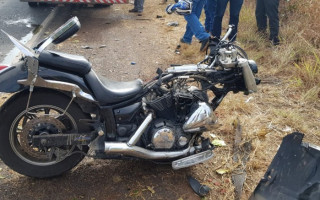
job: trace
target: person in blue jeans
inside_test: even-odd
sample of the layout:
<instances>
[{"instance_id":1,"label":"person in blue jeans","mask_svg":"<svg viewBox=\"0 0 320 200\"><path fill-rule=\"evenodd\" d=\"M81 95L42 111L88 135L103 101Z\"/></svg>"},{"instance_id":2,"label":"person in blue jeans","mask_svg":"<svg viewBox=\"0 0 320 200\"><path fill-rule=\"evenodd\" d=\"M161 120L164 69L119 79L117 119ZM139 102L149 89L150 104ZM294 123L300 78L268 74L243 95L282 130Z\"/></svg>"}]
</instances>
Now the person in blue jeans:
<instances>
[{"instance_id":1,"label":"person in blue jeans","mask_svg":"<svg viewBox=\"0 0 320 200\"><path fill-rule=\"evenodd\" d=\"M219 39L220 39L222 28L222 21L228 2L230 3L230 13L229 24L231 25L235 25L235 30L234 28L228 39L231 41L235 41L238 27L240 11L243 4L243 0L217 0L217 4L213 25L213 33L212 31L213 36Z\"/></svg>"},{"instance_id":2,"label":"person in blue jeans","mask_svg":"<svg viewBox=\"0 0 320 200\"><path fill-rule=\"evenodd\" d=\"M204 7L205 15L206 16L205 19L205 29L208 33L212 33L213 31L213 24L216 8L217 0L207 0L207 1Z\"/></svg>"},{"instance_id":3,"label":"person in blue jeans","mask_svg":"<svg viewBox=\"0 0 320 200\"><path fill-rule=\"evenodd\" d=\"M189 4L189 0L180 0L179 2L173 5L169 5L166 9L166 13L170 14L174 11L175 11L179 14L184 15L184 17L187 22L186 29L186 31L183 37L180 41L184 43L191 44L193 35L199 40L201 44L200 51L204 51L208 48L210 38L210 34L205 31L205 29L201 23L200 24L199 18L203 9L204 5L206 2L206 0L193 0L192 3L192 10L189 12L182 12L190 9L190 6L184 6Z\"/></svg>"},{"instance_id":4,"label":"person in blue jeans","mask_svg":"<svg viewBox=\"0 0 320 200\"><path fill-rule=\"evenodd\" d=\"M144 0L134 0L134 8L128 11L134 13L138 13L139 16L141 16L144 8Z\"/></svg>"}]
</instances>

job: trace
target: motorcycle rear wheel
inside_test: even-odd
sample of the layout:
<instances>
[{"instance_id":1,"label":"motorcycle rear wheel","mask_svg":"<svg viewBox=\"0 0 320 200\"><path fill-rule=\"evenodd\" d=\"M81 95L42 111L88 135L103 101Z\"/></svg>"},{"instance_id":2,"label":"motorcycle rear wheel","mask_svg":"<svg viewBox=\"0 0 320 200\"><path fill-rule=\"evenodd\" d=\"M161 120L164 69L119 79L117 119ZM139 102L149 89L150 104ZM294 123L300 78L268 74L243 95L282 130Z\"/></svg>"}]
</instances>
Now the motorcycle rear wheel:
<instances>
[{"instance_id":1,"label":"motorcycle rear wheel","mask_svg":"<svg viewBox=\"0 0 320 200\"><path fill-rule=\"evenodd\" d=\"M15 171L21 174L32 177L41 178L53 177L61 174L75 167L85 156L80 151L86 152L87 148L72 146L57 147L41 149L32 145L32 135L80 132L90 131L90 127L81 123L79 119L89 119L89 116L84 113L76 103L72 103L64 114L64 111L70 102L71 98L64 95L58 92L39 90L32 93L28 112L26 112L26 107L29 93L25 92L13 96L0 108L0 157L5 164ZM75 154L75 151L80 152Z\"/></svg>"}]
</instances>

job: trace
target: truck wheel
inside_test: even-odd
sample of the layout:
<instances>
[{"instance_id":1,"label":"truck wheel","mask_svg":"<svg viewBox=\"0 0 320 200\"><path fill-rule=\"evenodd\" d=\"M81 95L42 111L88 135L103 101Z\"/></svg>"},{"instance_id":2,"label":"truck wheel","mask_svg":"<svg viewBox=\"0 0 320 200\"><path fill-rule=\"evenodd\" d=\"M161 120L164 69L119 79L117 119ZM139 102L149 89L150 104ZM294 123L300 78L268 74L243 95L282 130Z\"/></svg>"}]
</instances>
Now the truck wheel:
<instances>
[{"instance_id":1,"label":"truck wheel","mask_svg":"<svg viewBox=\"0 0 320 200\"><path fill-rule=\"evenodd\" d=\"M36 2L28 2L28 5L31 7L37 7L38 5L38 3Z\"/></svg>"}]
</instances>

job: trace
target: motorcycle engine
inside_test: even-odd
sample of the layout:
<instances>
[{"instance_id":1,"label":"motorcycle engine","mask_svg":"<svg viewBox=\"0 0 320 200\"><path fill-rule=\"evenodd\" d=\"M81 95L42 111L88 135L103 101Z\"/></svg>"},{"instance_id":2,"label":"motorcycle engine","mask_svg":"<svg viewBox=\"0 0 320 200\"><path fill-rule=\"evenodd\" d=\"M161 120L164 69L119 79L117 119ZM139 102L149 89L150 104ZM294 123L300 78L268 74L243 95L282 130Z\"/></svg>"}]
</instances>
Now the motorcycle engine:
<instances>
[{"instance_id":1,"label":"motorcycle engine","mask_svg":"<svg viewBox=\"0 0 320 200\"><path fill-rule=\"evenodd\" d=\"M171 121L163 119L158 119L153 123L148 135L147 141L151 141L150 142L147 146L149 148L159 150L180 149L186 146L191 138L190 134L185 134L182 130L181 126L175 126Z\"/></svg>"},{"instance_id":2,"label":"motorcycle engine","mask_svg":"<svg viewBox=\"0 0 320 200\"><path fill-rule=\"evenodd\" d=\"M177 84L168 91L162 95L157 94L156 92L152 92L144 98L144 102L149 109L151 108L157 119L153 122L151 126L147 132L144 136L144 143L147 148L158 150L176 150L184 148L189 142L192 136L192 133L187 133L183 131L183 126L188 118L193 112L197 106L199 101L207 101L207 94L203 92L194 86L189 86L185 84L179 85Z\"/></svg>"}]
</instances>

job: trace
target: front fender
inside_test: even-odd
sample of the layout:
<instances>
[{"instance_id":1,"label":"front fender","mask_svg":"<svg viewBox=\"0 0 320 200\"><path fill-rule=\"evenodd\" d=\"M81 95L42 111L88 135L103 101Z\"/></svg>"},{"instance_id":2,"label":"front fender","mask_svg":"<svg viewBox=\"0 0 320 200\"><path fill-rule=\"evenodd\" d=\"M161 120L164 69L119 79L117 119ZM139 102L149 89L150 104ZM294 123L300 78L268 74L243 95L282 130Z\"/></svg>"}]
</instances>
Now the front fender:
<instances>
[{"instance_id":1,"label":"front fender","mask_svg":"<svg viewBox=\"0 0 320 200\"><path fill-rule=\"evenodd\" d=\"M26 88L26 86L22 85L17 82L19 80L27 79L28 75L27 66L26 68L25 63L24 61L20 61L14 65L7 68L1 71L0 72L0 92L9 93L14 93L22 90ZM92 94L92 92L86 84L83 78L79 76L72 74L45 68L40 66L39 69L38 75L44 79L48 80L52 80L66 82L75 84L79 86L82 90L84 92L89 93L87 94Z\"/></svg>"}]
</instances>

